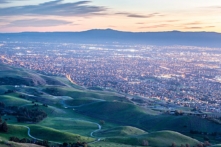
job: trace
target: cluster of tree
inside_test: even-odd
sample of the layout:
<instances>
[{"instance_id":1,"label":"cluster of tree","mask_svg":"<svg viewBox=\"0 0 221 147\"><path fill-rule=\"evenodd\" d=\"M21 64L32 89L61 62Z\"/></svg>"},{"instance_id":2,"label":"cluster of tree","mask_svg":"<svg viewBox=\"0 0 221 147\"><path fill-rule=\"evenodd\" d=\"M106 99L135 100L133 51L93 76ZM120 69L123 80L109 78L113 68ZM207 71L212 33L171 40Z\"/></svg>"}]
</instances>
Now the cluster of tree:
<instances>
[{"instance_id":1,"label":"cluster of tree","mask_svg":"<svg viewBox=\"0 0 221 147\"><path fill-rule=\"evenodd\" d=\"M0 132L6 132L4 133L8 132L8 127L6 122L5 120L2 124L2 119L0 115Z\"/></svg>"},{"instance_id":2,"label":"cluster of tree","mask_svg":"<svg viewBox=\"0 0 221 147\"><path fill-rule=\"evenodd\" d=\"M73 143L65 143L67 142L64 143L58 146L61 147L88 147L87 143L86 142L82 142L81 144L81 142Z\"/></svg>"},{"instance_id":3,"label":"cluster of tree","mask_svg":"<svg viewBox=\"0 0 221 147\"><path fill-rule=\"evenodd\" d=\"M42 104L42 106L47 107L49 106L46 104Z\"/></svg>"},{"instance_id":4,"label":"cluster of tree","mask_svg":"<svg viewBox=\"0 0 221 147\"><path fill-rule=\"evenodd\" d=\"M190 130L190 134L200 134L212 136L218 136L219 135L220 137L221 133L221 132L213 132L211 133L205 132L194 130Z\"/></svg>"},{"instance_id":5,"label":"cluster of tree","mask_svg":"<svg viewBox=\"0 0 221 147\"><path fill-rule=\"evenodd\" d=\"M4 103L0 102L0 114L2 115L6 114L9 115L13 115L17 117L17 121L20 122L30 122L37 123L41 121L47 117L47 115L44 111L40 110L37 108L36 107L31 109L28 109L24 107L10 106L6 107ZM44 104L45 107L48 107L46 106L48 105Z\"/></svg>"},{"instance_id":6,"label":"cluster of tree","mask_svg":"<svg viewBox=\"0 0 221 147\"><path fill-rule=\"evenodd\" d=\"M37 140L37 141L33 139L31 140L26 138L20 139L17 137L13 137L15 136L11 137L10 136L9 141L11 141L19 143L26 143L35 144L47 147L51 147L50 146L48 141L41 141Z\"/></svg>"},{"instance_id":7,"label":"cluster of tree","mask_svg":"<svg viewBox=\"0 0 221 147\"><path fill-rule=\"evenodd\" d=\"M0 109L4 109L5 108L5 104L2 102L0 102Z\"/></svg>"},{"instance_id":8,"label":"cluster of tree","mask_svg":"<svg viewBox=\"0 0 221 147\"><path fill-rule=\"evenodd\" d=\"M8 77L4 77L0 78L0 85L23 85L30 86L34 85L34 82L32 81L25 80L24 78L20 78Z\"/></svg>"},{"instance_id":9,"label":"cluster of tree","mask_svg":"<svg viewBox=\"0 0 221 147\"><path fill-rule=\"evenodd\" d=\"M209 135L207 134L209 133L200 131L194 130L190 130L190 134L200 134Z\"/></svg>"},{"instance_id":10,"label":"cluster of tree","mask_svg":"<svg viewBox=\"0 0 221 147\"><path fill-rule=\"evenodd\" d=\"M8 94L13 93L16 91L14 90L8 90L4 92L4 94Z\"/></svg>"},{"instance_id":11,"label":"cluster of tree","mask_svg":"<svg viewBox=\"0 0 221 147\"><path fill-rule=\"evenodd\" d=\"M19 108L17 112L17 121L20 122L32 122L37 123L41 121L47 117L47 115L44 111L37 109L31 109L23 108Z\"/></svg>"},{"instance_id":12,"label":"cluster of tree","mask_svg":"<svg viewBox=\"0 0 221 147\"><path fill-rule=\"evenodd\" d=\"M44 90L52 95L57 96L62 96L58 89L56 88L47 88Z\"/></svg>"},{"instance_id":13,"label":"cluster of tree","mask_svg":"<svg viewBox=\"0 0 221 147\"><path fill-rule=\"evenodd\" d=\"M54 144L52 145L47 141L46 140L42 141L32 139L28 139L26 138L20 139L17 137L13 137L15 136L11 137L10 136L9 141L11 141L19 143L26 143L35 144L46 147L88 147L87 143L85 142L69 143L64 142L63 144Z\"/></svg>"},{"instance_id":14,"label":"cluster of tree","mask_svg":"<svg viewBox=\"0 0 221 147\"><path fill-rule=\"evenodd\" d=\"M205 143L199 143L195 146L192 147L207 147L212 145L207 141L203 142ZM189 147L191 146L188 144L185 145L181 144L180 147ZM178 146L174 143L172 143L171 147L178 147L180 146Z\"/></svg>"}]
</instances>

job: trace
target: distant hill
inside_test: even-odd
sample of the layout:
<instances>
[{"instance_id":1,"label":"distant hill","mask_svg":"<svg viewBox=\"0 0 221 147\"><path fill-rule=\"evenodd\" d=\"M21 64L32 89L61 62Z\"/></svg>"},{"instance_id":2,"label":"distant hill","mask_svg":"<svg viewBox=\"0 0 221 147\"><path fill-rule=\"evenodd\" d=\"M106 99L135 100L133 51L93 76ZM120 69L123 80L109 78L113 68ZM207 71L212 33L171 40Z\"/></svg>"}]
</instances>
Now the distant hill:
<instances>
[{"instance_id":1,"label":"distant hill","mask_svg":"<svg viewBox=\"0 0 221 147\"><path fill-rule=\"evenodd\" d=\"M34 42L43 42L78 43L110 43L117 42L122 43L139 44L162 45L179 45L198 46L221 47L221 34L213 32L181 32L177 31L161 32L125 32L108 29L102 30L97 29L79 32L46 32L42 33L36 32L11 33L0 33L0 41L11 41Z\"/></svg>"}]
</instances>

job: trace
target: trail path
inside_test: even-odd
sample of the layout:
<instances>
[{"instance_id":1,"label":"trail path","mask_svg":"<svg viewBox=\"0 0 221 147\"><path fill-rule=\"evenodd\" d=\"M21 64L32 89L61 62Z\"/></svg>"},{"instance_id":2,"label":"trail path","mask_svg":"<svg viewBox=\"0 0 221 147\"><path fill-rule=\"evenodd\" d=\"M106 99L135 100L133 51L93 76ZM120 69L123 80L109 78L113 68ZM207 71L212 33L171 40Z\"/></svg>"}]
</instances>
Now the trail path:
<instances>
[{"instance_id":1,"label":"trail path","mask_svg":"<svg viewBox=\"0 0 221 147\"><path fill-rule=\"evenodd\" d=\"M103 102L106 100L95 99L99 101L98 102L94 102L86 104L84 104L77 106L70 106L66 104L65 104L64 100L61 101L61 105L62 104L64 108L77 108L89 105L96 103ZM92 123L97 125L98 127L99 128L95 130L90 133L91 138L92 137L95 137L93 134L96 132L100 131L102 127L100 124L93 122L84 120L78 119L79 120L86 122ZM97 140L92 142L90 142L90 144L98 142L102 139L101 138L97 138Z\"/></svg>"},{"instance_id":2,"label":"trail path","mask_svg":"<svg viewBox=\"0 0 221 147\"><path fill-rule=\"evenodd\" d=\"M14 125L16 126L20 126L28 129L28 132L27 133L29 137L35 140L40 141L45 141L43 139L37 138L33 136L30 134L31 130L30 127L21 125ZM62 144L59 142L51 141L47 141L51 143Z\"/></svg>"},{"instance_id":3,"label":"trail path","mask_svg":"<svg viewBox=\"0 0 221 147\"><path fill-rule=\"evenodd\" d=\"M98 131L101 130L102 126L100 124L93 122L85 120L79 119L75 119L78 120L94 124L98 126L98 129L95 130L90 133L90 136L94 138L95 136L93 134ZM28 129L28 132L27 133L29 137L35 140L42 141L43 141L43 139L37 138L33 136L30 134L31 130L30 127L22 125L17 125L15 126L20 126ZM101 139L102 138L97 138L95 141L87 143L90 144L95 143L100 141ZM51 141L47 141L51 143L62 144L59 142ZM20 107L24 107L32 104L28 104L24 105L20 106ZM76 107L76 106L71 106L69 107L66 108L72 108ZM81 107L86 105L80 105L82 106L78 106L77 107Z\"/></svg>"}]
</instances>

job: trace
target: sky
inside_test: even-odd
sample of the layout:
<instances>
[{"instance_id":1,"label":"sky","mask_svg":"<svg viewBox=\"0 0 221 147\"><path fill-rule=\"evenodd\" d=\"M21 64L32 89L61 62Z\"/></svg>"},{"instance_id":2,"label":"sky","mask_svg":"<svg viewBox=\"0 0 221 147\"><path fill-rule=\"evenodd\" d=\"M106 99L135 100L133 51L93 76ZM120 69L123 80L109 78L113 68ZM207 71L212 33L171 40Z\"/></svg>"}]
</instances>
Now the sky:
<instances>
[{"instance_id":1,"label":"sky","mask_svg":"<svg viewBox=\"0 0 221 147\"><path fill-rule=\"evenodd\" d=\"M29 31L40 32L73 32L94 29L106 29L108 28L121 31L142 32L155 32L179 30L180 31L192 31L221 32L221 0L80 0L40 0L36 1L32 0L0 0L0 32L25 32Z\"/></svg>"}]
</instances>

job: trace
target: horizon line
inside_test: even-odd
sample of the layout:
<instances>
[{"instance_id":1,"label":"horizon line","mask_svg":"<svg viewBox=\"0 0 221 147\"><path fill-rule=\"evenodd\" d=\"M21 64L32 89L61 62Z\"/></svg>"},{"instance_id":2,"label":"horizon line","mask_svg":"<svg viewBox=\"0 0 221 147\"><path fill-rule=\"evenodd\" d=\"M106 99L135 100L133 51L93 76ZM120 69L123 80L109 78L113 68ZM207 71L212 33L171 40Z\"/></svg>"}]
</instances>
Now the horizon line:
<instances>
[{"instance_id":1,"label":"horizon line","mask_svg":"<svg viewBox=\"0 0 221 147\"><path fill-rule=\"evenodd\" d=\"M152 31L154 32L150 31L126 31L113 29L109 28L103 29L97 28L93 28L95 29L91 29L79 31L29 31L13 32L0 32L0 34L12 34L27 33L79 33L84 32L97 30L102 31L109 31L107 30L113 31L125 33L162 33L173 32L188 33L214 33L221 34L221 32L209 31L185 31L175 30L159 31Z\"/></svg>"}]
</instances>

